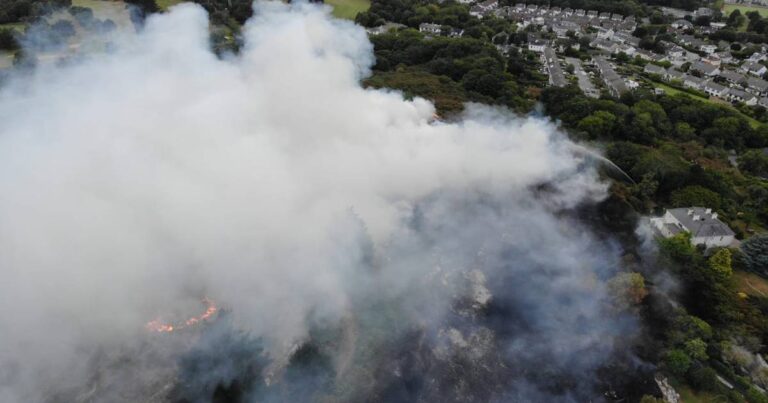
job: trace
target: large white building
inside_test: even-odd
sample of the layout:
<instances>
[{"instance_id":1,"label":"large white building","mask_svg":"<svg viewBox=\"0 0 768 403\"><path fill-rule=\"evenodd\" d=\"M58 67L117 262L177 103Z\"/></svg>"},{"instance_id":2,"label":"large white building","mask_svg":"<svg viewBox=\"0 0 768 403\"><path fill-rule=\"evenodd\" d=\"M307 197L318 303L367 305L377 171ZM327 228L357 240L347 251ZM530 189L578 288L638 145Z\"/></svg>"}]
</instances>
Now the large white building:
<instances>
[{"instance_id":1,"label":"large white building","mask_svg":"<svg viewBox=\"0 0 768 403\"><path fill-rule=\"evenodd\" d=\"M685 208L668 209L662 217L651 218L651 224L659 234L665 237L671 237L682 232L689 232L691 235L691 240L694 245L704 245L708 248L713 247L726 247L732 244L735 239L735 233L724 223L718 219L718 215L709 208L695 207Z\"/></svg>"}]
</instances>

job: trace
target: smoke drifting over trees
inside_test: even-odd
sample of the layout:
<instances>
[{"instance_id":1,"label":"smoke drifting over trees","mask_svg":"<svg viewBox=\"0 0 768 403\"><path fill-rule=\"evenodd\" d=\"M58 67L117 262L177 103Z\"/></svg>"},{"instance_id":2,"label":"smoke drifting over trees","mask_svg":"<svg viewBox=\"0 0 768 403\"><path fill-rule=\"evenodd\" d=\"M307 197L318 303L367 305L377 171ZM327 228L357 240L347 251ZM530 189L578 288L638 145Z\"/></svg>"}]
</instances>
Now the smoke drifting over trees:
<instances>
[{"instance_id":1,"label":"smoke drifting over trees","mask_svg":"<svg viewBox=\"0 0 768 403\"><path fill-rule=\"evenodd\" d=\"M42 68L9 80L0 96L0 402L57 400L130 401L209 401L214 394L258 401L566 401L601 397L595 377L632 338L636 323L631 314L612 309L605 282L618 271L620 251L614 243L596 238L573 211L605 197L606 190L584 153L548 122L475 105L456 124L433 121L434 107L424 99L404 100L400 93L360 88L374 60L364 29L335 19L319 6L260 3L245 29L242 54L221 60L209 50L207 16L198 5L182 5L147 19L143 32L123 36L108 54L94 54L68 66ZM154 318L198 312L201 297L212 298L224 311L219 318L183 334L148 334L144 325Z\"/></svg>"}]
</instances>

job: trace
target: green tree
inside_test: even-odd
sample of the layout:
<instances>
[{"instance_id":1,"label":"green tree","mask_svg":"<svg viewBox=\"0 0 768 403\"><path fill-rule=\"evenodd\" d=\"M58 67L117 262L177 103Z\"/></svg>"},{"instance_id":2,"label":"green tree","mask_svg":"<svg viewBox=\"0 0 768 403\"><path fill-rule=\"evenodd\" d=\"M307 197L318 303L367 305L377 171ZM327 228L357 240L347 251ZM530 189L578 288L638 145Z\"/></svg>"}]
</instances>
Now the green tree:
<instances>
[{"instance_id":1,"label":"green tree","mask_svg":"<svg viewBox=\"0 0 768 403\"><path fill-rule=\"evenodd\" d=\"M635 272L619 273L608 281L607 285L609 292L618 306L625 308L640 304L648 294L643 276L639 273Z\"/></svg>"},{"instance_id":2,"label":"green tree","mask_svg":"<svg viewBox=\"0 0 768 403\"><path fill-rule=\"evenodd\" d=\"M704 206L710 208L719 209L722 203L720 195L712 191L701 186L695 185L697 186L690 186L671 192L670 199L674 207Z\"/></svg>"},{"instance_id":3,"label":"green tree","mask_svg":"<svg viewBox=\"0 0 768 403\"><path fill-rule=\"evenodd\" d=\"M761 150L750 150L742 155L738 160L740 169L745 172L749 173L756 176L764 177L768 177L768 156Z\"/></svg>"},{"instance_id":4,"label":"green tree","mask_svg":"<svg viewBox=\"0 0 768 403\"><path fill-rule=\"evenodd\" d=\"M687 140L692 138L696 135L696 130L689 124L685 122L678 122L675 126L675 134L677 138L683 140Z\"/></svg>"},{"instance_id":5,"label":"green tree","mask_svg":"<svg viewBox=\"0 0 768 403\"><path fill-rule=\"evenodd\" d=\"M690 357L701 361L705 361L709 358L706 351L707 349L707 343L700 338L696 338L686 341L684 344L684 350Z\"/></svg>"},{"instance_id":6,"label":"green tree","mask_svg":"<svg viewBox=\"0 0 768 403\"><path fill-rule=\"evenodd\" d=\"M591 139L607 139L611 137L611 134L616 123L616 116L609 112L605 111L597 111L592 114L584 118L578 123L577 128L582 131L588 133Z\"/></svg>"},{"instance_id":7,"label":"green tree","mask_svg":"<svg viewBox=\"0 0 768 403\"><path fill-rule=\"evenodd\" d=\"M690 358L684 351L677 349L673 349L666 353L664 362L666 366L672 374L679 376L683 376L687 372L690 367L692 362Z\"/></svg>"},{"instance_id":8,"label":"green tree","mask_svg":"<svg viewBox=\"0 0 768 403\"><path fill-rule=\"evenodd\" d=\"M756 388L754 387L750 387L745 394L745 396L750 403L768 403L768 397Z\"/></svg>"},{"instance_id":9,"label":"green tree","mask_svg":"<svg viewBox=\"0 0 768 403\"><path fill-rule=\"evenodd\" d=\"M733 272L732 267L732 255L730 250L726 248L721 248L708 259L709 268L714 271L720 279L725 279L730 278Z\"/></svg>"},{"instance_id":10,"label":"green tree","mask_svg":"<svg viewBox=\"0 0 768 403\"><path fill-rule=\"evenodd\" d=\"M672 237L660 239L659 242L659 246L662 253L667 256L678 262L683 262L690 261L696 251L691 242L691 235L687 232L682 232Z\"/></svg>"}]
</instances>

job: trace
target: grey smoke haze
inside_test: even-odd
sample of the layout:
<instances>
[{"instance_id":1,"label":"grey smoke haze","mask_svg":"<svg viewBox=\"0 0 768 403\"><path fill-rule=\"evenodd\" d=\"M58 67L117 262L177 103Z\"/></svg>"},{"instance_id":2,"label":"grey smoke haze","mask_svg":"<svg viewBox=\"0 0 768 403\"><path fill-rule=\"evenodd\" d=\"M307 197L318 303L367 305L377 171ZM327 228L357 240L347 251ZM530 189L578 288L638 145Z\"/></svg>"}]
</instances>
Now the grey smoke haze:
<instances>
[{"instance_id":1,"label":"grey smoke haze","mask_svg":"<svg viewBox=\"0 0 768 403\"><path fill-rule=\"evenodd\" d=\"M589 378L613 351L614 338L632 330L632 318L607 316L603 280L618 269L618 247L599 241L567 211L605 198L606 188L584 158L552 124L540 119L516 117L505 111L471 104L459 123L433 122L434 107L424 99L404 100L400 93L360 88L373 62L372 47L362 27L330 18L327 8L257 2L256 15L245 27L243 52L222 61L209 50L207 16L199 6L182 5L148 19L144 31L119 38L110 54L93 54L73 65L45 68L9 81L0 94L0 402L22 402L50 400L52 391L87 385L97 351L135 351L148 338L143 324L161 315L198 311L201 295L210 297L229 311L228 324L264 342L265 357L278 362L314 328L355 321L358 344L380 340L366 333L372 323L385 323L391 340L400 340L408 329L419 328L436 352L447 344L475 359L492 355L533 369L512 368L509 381L489 398L516 401L548 396L557 388L562 401L591 393ZM474 270L484 273L486 287L515 320L496 324L492 351L462 351L462 338L484 334L470 317L454 313ZM380 397L388 395L362 378L361 364L340 358L334 365L349 372L342 383ZM550 387L543 378L552 373L569 377L569 387ZM380 318L379 302L397 306ZM425 390L422 399L437 399L441 393ZM466 334L446 339L450 326ZM173 362L175 352L154 358ZM161 342L173 344L171 334Z\"/></svg>"}]
</instances>

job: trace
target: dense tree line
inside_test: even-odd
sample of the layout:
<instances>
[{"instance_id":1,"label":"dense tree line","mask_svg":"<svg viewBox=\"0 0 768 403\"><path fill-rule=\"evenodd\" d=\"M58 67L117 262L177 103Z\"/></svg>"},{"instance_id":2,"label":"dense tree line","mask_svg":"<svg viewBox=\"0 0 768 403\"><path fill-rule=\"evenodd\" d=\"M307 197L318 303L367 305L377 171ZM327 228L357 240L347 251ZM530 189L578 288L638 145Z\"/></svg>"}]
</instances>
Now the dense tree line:
<instances>
[{"instance_id":1,"label":"dense tree line","mask_svg":"<svg viewBox=\"0 0 768 403\"><path fill-rule=\"evenodd\" d=\"M602 99L598 100L587 98L576 87L562 88L549 88L544 91L542 100L547 107L548 111L568 125L579 130L590 140L613 141L626 141L649 145L661 140L686 141L697 141L703 144L733 149L768 147L768 128L763 126L753 129L745 118L729 108L709 103L705 103L686 96L658 96L648 93L639 92L627 93L619 100Z\"/></svg>"},{"instance_id":2,"label":"dense tree line","mask_svg":"<svg viewBox=\"0 0 768 403\"><path fill-rule=\"evenodd\" d=\"M372 37L377 62L374 68L374 76L367 83L376 86L391 85L398 82L394 87L418 95L435 99L439 113L457 112L462 109L461 102L474 101L505 105L521 111L530 106L530 101L525 99L525 86L530 85L542 86L547 78L536 71L538 64L536 55L517 50L510 53L508 57L503 57L488 40L468 37L456 38L441 37L429 38L413 30L403 30ZM404 80L398 79L391 73L408 71L407 87ZM447 103L442 100L445 96L434 98L435 94L449 94Z\"/></svg>"},{"instance_id":3,"label":"dense tree line","mask_svg":"<svg viewBox=\"0 0 768 403\"><path fill-rule=\"evenodd\" d=\"M253 2L249 0L192 0L205 8L214 24L228 24L232 21L242 25L248 19L253 15Z\"/></svg>"},{"instance_id":4,"label":"dense tree line","mask_svg":"<svg viewBox=\"0 0 768 403\"><path fill-rule=\"evenodd\" d=\"M768 298L757 296L748 296L739 292L733 277L734 268L743 265L744 258L740 253L725 249L711 251L707 254L691 245L689 233L682 233L674 237L659 240L659 264L674 271L681 282L680 299L683 305L671 313L663 341L662 365L668 373L697 389L717 393L733 402L760 402L768 401L765 395L757 391L754 384L768 381L760 371L744 372L751 367L752 355L757 352L763 353L768 339ZM727 388L715 379L718 373L735 384L734 391Z\"/></svg>"},{"instance_id":5,"label":"dense tree line","mask_svg":"<svg viewBox=\"0 0 768 403\"><path fill-rule=\"evenodd\" d=\"M0 2L0 24L5 23L13 23L20 22L44 15L54 10L64 8L71 6L71 0L4 0Z\"/></svg>"},{"instance_id":6,"label":"dense tree line","mask_svg":"<svg viewBox=\"0 0 768 403\"><path fill-rule=\"evenodd\" d=\"M546 88L540 97L548 113L556 117L580 139L605 143L607 157L632 178L633 184L621 185L621 196L640 211L648 212L656 206L708 206L722 212L725 220L741 220L749 224L768 225L768 185L753 176L761 174L766 167L765 156L759 148L768 146L768 126L751 127L746 118L725 107L699 101L685 95L659 96L641 91L627 94L620 99L592 99L583 96L577 88ZM740 173L729 167L726 149L742 150ZM744 230L736 226L737 236L744 237L748 235Z\"/></svg>"},{"instance_id":7,"label":"dense tree line","mask_svg":"<svg viewBox=\"0 0 768 403\"><path fill-rule=\"evenodd\" d=\"M441 5L432 0L379 0L372 2L371 7L368 11L358 14L355 21L364 26L370 27L380 25L386 22L397 22L415 28L423 22L430 22L457 28L465 28L471 20L478 20L469 16L469 6L451 2Z\"/></svg>"}]
</instances>

